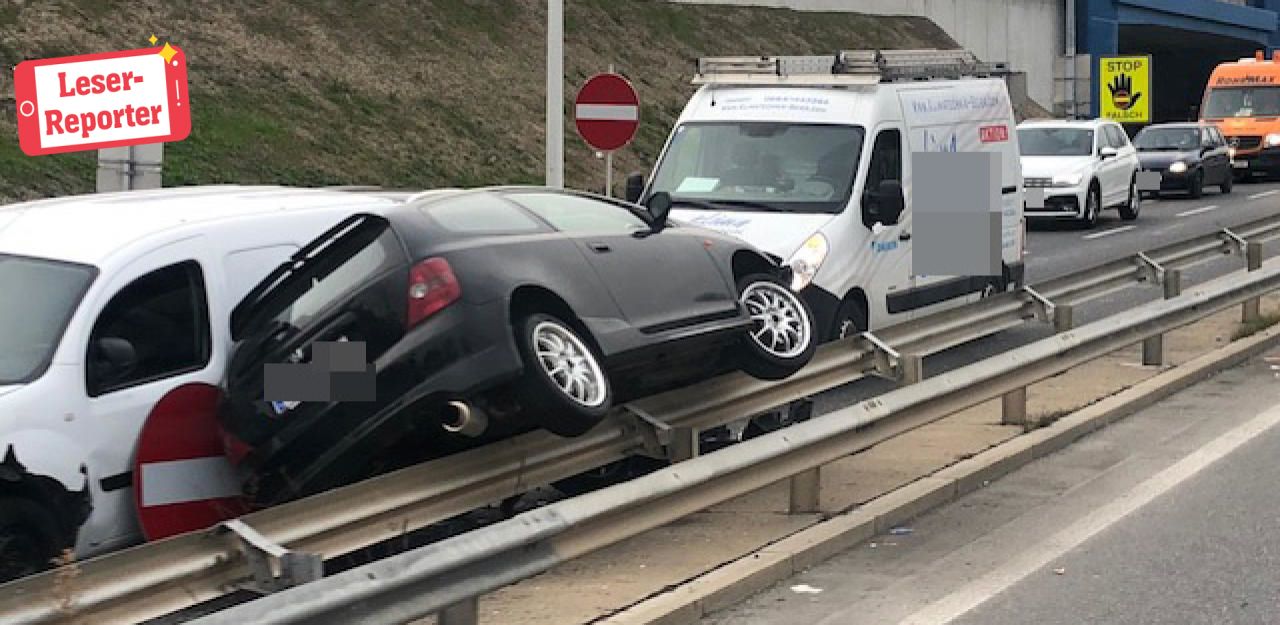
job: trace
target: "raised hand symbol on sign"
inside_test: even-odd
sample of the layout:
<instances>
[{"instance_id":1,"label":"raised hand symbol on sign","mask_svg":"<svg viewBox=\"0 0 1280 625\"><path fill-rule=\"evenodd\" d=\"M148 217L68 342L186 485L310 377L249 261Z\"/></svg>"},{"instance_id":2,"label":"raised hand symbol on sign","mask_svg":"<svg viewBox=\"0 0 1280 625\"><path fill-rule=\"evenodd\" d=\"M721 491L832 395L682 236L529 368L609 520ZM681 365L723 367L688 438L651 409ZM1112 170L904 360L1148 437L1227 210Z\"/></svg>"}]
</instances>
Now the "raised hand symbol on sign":
<instances>
[{"instance_id":1,"label":"raised hand symbol on sign","mask_svg":"<svg viewBox=\"0 0 1280 625\"><path fill-rule=\"evenodd\" d=\"M1108 87L1110 91L1114 106L1118 109L1123 110L1129 110L1138 102L1142 94L1132 92L1132 79L1129 75L1121 73L1116 75Z\"/></svg>"}]
</instances>

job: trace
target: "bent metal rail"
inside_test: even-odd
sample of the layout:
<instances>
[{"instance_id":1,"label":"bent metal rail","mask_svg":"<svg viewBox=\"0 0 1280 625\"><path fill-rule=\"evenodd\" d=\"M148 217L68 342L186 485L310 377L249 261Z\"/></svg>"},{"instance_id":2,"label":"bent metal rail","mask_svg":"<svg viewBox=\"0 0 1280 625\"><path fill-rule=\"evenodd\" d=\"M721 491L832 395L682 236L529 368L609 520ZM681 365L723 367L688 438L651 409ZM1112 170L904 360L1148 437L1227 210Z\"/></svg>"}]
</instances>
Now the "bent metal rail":
<instances>
[{"instance_id":1,"label":"bent metal rail","mask_svg":"<svg viewBox=\"0 0 1280 625\"><path fill-rule=\"evenodd\" d=\"M1160 283L1169 271L1235 253L1247 258L1250 270L1261 266L1261 243L1280 236L1280 217L1271 217L1122 259L885 330L824 346L807 369L784 381L769 384L736 373L645 399L621 409L603 424L580 438L565 439L543 432L534 432L247 515L234 525L182 535L74 564L78 574L69 580L52 571L0 586L0 622L17 625L69 622L78 617L95 622L137 622L200 604L247 586L270 590L280 586L262 582L262 554L278 559L285 549L323 559L333 558L637 453L664 453L701 430L781 406L871 374L911 378L910 365L921 357L1039 318L1069 328L1069 307L1142 282Z\"/></svg>"},{"instance_id":2,"label":"bent metal rail","mask_svg":"<svg viewBox=\"0 0 1280 625\"><path fill-rule=\"evenodd\" d=\"M192 621L198 625L253 623L268 625L294 624L402 623L445 610L472 616L447 618L448 623L474 623L478 596L541 573L574 558L865 449L894 436L1061 373L1105 355L1194 322L1216 312L1280 288L1280 259L1244 276L1228 275L1211 281L1186 294L1146 305L1058 334L740 444L710 455L695 458L631 481L526 512L504 521Z\"/></svg>"}]
</instances>

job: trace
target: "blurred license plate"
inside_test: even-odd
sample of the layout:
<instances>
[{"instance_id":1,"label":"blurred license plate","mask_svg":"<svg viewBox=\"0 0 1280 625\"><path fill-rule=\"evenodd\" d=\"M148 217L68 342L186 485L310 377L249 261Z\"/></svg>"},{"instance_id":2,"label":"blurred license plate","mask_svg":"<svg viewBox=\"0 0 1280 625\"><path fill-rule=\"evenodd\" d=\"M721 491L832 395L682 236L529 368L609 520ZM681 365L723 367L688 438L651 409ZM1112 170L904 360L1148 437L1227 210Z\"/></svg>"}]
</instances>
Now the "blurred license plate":
<instances>
[{"instance_id":1,"label":"blurred license plate","mask_svg":"<svg viewBox=\"0 0 1280 625\"><path fill-rule=\"evenodd\" d=\"M1232 161L1232 167L1238 169L1248 169L1248 161Z\"/></svg>"}]
</instances>

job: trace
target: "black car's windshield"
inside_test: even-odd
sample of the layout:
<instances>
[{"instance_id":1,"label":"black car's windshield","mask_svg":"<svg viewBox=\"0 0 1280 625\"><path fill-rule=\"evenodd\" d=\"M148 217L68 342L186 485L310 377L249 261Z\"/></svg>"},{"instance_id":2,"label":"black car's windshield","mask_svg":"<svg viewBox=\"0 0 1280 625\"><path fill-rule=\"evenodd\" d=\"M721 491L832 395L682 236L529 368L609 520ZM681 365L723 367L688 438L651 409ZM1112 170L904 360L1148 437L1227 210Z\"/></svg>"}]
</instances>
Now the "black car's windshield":
<instances>
[{"instance_id":1,"label":"black car's windshield","mask_svg":"<svg viewBox=\"0 0 1280 625\"><path fill-rule=\"evenodd\" d=\"M651 192L667 191L677 207L684 207L735 210L769 210L812 213L840 213L848 201L862 147L864 130L856 126L761 122L685 123L677 128L669 148L656 170Z\"/></svg>"},{"instance_id":2,"label":"black car's windshield","mask_svg":"<svg viewBox=\"0 0 1280 625\"><path fill-rule=\"evenodd\" d=\"M1218 119L1239 117L1280 116L1280 87L1232 87L1228 88L1214 88L1209 91L1205 101L1202 119Z\"/></svg>"},{"instance_id":3,"label":"black car's windshield","mask_svg":"<svg viewBox=\"0 0 1280 625\"><path fill-rule=\"evenodd\" d=\"M301 327L334 304L358 292L361 285L369 283L389 268L404 263L405 255L397 237L385 219L364 215L345 222L345 226L323 235L270 275L244 299L233 313L232 326L236 340L255 334L264 328Z\"/></svg>"},{"instance_id":4,"label":"black car's windshield","mask_svg":"<svg viewBox=\"0 0 1280 625\"><path fill-rule=\"evenodd\" d=\"M90 266L4 254L0 254L0 384L20 383L29 381L43 371L49 362L71 317L97 272Z\"/></svg>"},{"instance_id":5,"label":"black car's windshield","mask_svg":"<svg viewBox=\"0 0 1280 625\"><path fill-rule=\"evenodd\" d=\"M1036 128L1021 128L1017 130L1021 156L1087 156L1092 154L1093 144L1093 131L1088 129L1073 128L1034 127Z\"/></svg>"},{"instance_id":6,"label":"black car's windshield","mask_svg":"<svg viewBox=\"0 0 1280 625\"><path fill-rule=\"evenodd\" d=\"M1197 150L1201 143L1199 133L1195 128L1162 128L1148 127L1139 132L1133 142L1137 150L1166 151L1174 150L1181 151Z\"/></svg>"}]
</instances>

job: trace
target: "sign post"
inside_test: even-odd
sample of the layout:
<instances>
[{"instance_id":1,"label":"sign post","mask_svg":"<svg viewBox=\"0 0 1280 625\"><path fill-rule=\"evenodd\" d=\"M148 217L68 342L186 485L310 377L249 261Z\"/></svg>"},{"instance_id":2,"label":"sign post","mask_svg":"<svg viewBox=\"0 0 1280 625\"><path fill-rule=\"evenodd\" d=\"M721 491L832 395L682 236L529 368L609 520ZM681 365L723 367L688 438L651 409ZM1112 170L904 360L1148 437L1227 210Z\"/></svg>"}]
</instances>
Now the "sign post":
<instances>
[{"instance_id":1,"label":"sign post","mask_svg":"<svg viewBox=\"0 0 1280 625\"><path fill-rule=\"evenodd\" d=\"M582 87L575 100L575 125L580 135L591 147L604 153L606 170L606 195L612 197L612 152L626 145L633 139L638 127L639 115L639 102L637 93L627 79L613 72L612 65L609 72L592 76Z\"/></svg>"},{"instance_id":2,"label":"sign post","mask_svg":"<svg viewBox=\"0 0 1280 625\"><path fill-rule=\"evenodd\" d=\"M1147 54L1146 55L1120 56L1100 57L1099 87L1100 117L1122 123L1151 123L1151 57Z\"/></svg>"},{"instance_id":3,"label":"sign post","mask_svg":"<svg viewBox=\"0 0 1280 625\"><path fill-rule=\"evenodd\" d=\"M546 185L555 188L562 188L564 184L563 157L563 102L564 98L563 41L563 0L548 0L547 19L546 102Z\"/></svg>"}]
</instances>

